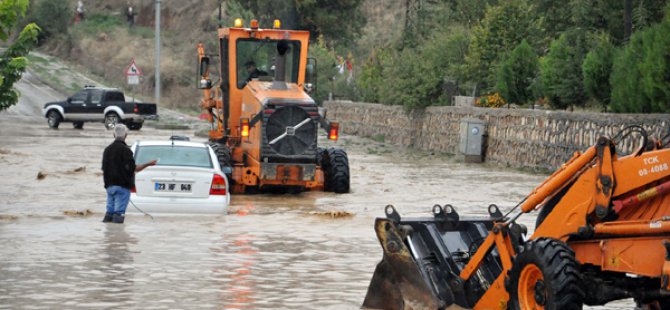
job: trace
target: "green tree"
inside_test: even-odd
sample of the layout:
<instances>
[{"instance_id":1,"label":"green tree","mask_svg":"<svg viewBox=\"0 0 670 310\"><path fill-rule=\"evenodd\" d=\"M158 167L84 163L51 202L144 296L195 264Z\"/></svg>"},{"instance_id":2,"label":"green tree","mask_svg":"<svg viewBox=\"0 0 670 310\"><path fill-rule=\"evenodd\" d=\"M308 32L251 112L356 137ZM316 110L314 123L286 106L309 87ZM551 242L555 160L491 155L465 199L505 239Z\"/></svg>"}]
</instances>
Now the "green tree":
<instances>
[{"instance_id":1,"label":"green tree","mask_svg":"<svg viewBox=\"0 0 670 310\"><path fill-rule=\"evenodd\" d=\"M582 65L584 57L586 53L586 37L582 31L566 31L550 44L549 51L541 63L541 76L544 91L549 100L549 103L553 108L564 109L572 105L582 106L586 98L583 86Z\"/></svg>"},{"instance_id":2,"label":"green tree","mask_svg":"<svg viewBox=\"0 0 670 310\"><path fill-rule=\"evenodd\" d=\"M315 43L311 44L309 49L310 57L316 58L317 64L317 88L313 97L320 103L327 99L329 93L332 89L334 76L337 74L336 65L336 57L334 51L326 46L321 36Z\"/></svg>"},{"instance_id":3,"label":"green tree","mask_svg":"<svg viewBox=\"0 0 670 310\"><path fill-rule=\"evenodd\" d=\"M40 34L40 41L57 34L67 33L68 23L73 13L70 7L68 0L39 0L34 3L28 13L27 20L33 21L41 26L42 30Z\"/></svg>"},{"instance_id":4,"label":"green tree","mask_svg":"<svg viewBox=\"0 0 670 310\"><path fill-rule=\"evenodd\" d=\"M612 74L610 78L612 89L610 109L615 112L625 112L642 113L651 111L651 106L646 97L641 95L640 88L641 90L641 73L637 65L642 61L643 47L642 35L636 34L631 37L629 44L621 50L616 53L613 63Z\"/></svg>"},{"instance_id":5,"label":"green tree","mask_svg":"<svg viewBox=\"0 0 670 310\"><path fill-rule=\"evenodd\" d=\"M451 10L453 11L453 18L465 24L465 26L469 28L471 26L476 24L484 17L486 10L487 6L495 5L500 1L494 0L450 0L449 2Z\"/></svg>"},{"instance_id":6,"label":"green tree","mask_svg":"<svg viewBox=\"0 0 670 310\"><path fill-rule=\"evenodd\" d=\"M433 105L449 105L450 100L444 90L446 77L459 78L460 70L459 64L463 62L468 44L466 31L463 27L453 26L447 26L440 31L435 31L435 34L416 47L408 47L392 53L388 57L381 57L381 77L378 84L378 97L381 102L391 104L404 106L406 110L420 109Z\"/></svg>"},{"instance_id":7,"label":"green tree","mask_svg":"<svg viewBox=\"0 0 670 310\"><path fill-rule=\"evenodd\" d=\"M651 103L651 108L652 112L657 112L666 113L670 112L670 38L668 35L670 32L670 15L662 22L644 31L643 35L644 45L644 53L640 67L642 74L642 90Z\"/></svg>"},{"instance_id":8,"label":"green tree","mask_svg":"<svg viewBox=\"0 0 670 310\"><path fill-rule=\"evenodd\" d=\"M670 63L670 39L666 37L670 28L670 17L666 17L662 23L654 25L642 31L636 32L632 35L629 44L618 52L615 58L610 81L612 86L612 101L610 107L614 112L639 113L670 113Z\"/></svg>"},{"instance_id":9,"label":"green tree","mask_svg":"<svg viewBox=\"0 0 670 310\"><path fill-rule=\"evenodd\" d=\"M365 24L365 17L360 9L363 0L301 0L287 1L255 0L237 1L255 14L263 25L272 25L273 19L280 19L283 24L282 28L293 29L310 30L312 38L317 38L322 34L326 41L335 45L343 45L348 46L353 44L355 38L359 36L362 28Z\"/></svg>"},{"instance_id":10,"label":"green tree","mask_svg":"<svg viewBox=\"0 0 670 310\"><path fill-rule=\"evenodd\" d=\"M521 0L511 0L488 8L484 18L479 25L474 28L470 41L469 52L466 58L466 69L469 75L469 79L481 85L484 90L489 90L495 86L497 78L497 67L504 56L511 52L521 41L525 39L532 43L539 31L537 23L527 3Z\"/></svg>"},{"instance_id":11,"label":"green tree","mask_svg":"<svg viewBox=\"0 0 670 310\"><path fill-rule=\"evenodd\" d=\"M611 75L615 48L611 42L607 34L603 34L596 38L596 46L591 51L587 53L582 66L584 81L584 88L588 96L600 102L603 106L607 106L610 102L612 88L609 80Z\"/></svg>"},{"instance_id":12,"label":"green tree","mask_svg":"<svg viewBox=\"0 0 670 310\"><path fill-rule=\"evenodd\" d=\"M528 103L534 99L534 93L533 88L534 82L539 72L539 62L537 54L526 40L523 40L512 52L508 58L501 64L498 74L498 79L497 88L501 95L507 102L521 104Z\"/></svg>"},{"instance_id":13,"label":"green tree","mask_svg":"<svg viewBox=\"0 0 670 310\"><path fill-rule=\"evenodd\" d=\"M13 87L14 83L20 80L22 74L26 69L28 62L26 56L35 43L40 29L36 24L32 23L25 26L13 43L0 55L0 111L8 108L18 102L19 94ZM28 5L28 0L3 0L0 4L0 40L7 41L10 37L12 29L16 26L20 18L24 16Z\"/></svg>"}]
</instances>

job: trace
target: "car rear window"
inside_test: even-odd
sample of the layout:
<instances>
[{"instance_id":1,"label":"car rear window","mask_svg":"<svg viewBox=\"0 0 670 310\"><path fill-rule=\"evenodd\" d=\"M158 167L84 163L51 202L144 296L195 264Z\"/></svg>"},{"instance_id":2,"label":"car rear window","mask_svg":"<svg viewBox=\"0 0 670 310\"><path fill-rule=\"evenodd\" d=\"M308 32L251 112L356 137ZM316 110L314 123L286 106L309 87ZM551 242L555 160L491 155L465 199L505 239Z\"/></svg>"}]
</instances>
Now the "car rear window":
<instances>
[{"instance_id":1,"label":"car rear window","mask_svg":"<svg viewBox=\"0 0 670 310\"><path fill-rule=\"evenodd\" d=\"M135 155L135 160L138 165L148 162L154 159L159 159L157 166L183 166L209 168L213 168L213 167L208 148L202 147L174 146L138 146Z\"/></svg>"}]
</instances>

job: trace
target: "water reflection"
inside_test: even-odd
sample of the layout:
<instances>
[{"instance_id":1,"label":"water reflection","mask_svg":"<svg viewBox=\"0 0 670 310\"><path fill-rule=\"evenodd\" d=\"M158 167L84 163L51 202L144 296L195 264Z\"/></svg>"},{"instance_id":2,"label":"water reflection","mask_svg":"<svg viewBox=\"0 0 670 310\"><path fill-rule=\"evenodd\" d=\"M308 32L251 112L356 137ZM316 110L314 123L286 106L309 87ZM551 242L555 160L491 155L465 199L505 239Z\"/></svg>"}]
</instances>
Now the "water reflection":
<instances>
[{"instance_id":1,"label":"water reflection","mask_svg":"<svg viewBox=\"0 0 670 310\"><path fill-rule=\"evenodd\" d=\"M99 268L104 275L104 279L101 287L103 294L101 301L121 305L131 302L133 293L132 290L135 276L134 258L130 250L130 245L136 244L137 240L126 232L125 225L121 225L109 223L104 227L103 253Z\"/></svg>"},{"instance_id":2,"label":"water reflection","mask_svg":"<svg viewBox=\"0 0 670 310\"><path fill-rule=\"evenodd\" d=\"M224 301L231 301L228 303L224 303L224 308L237 309L250 309L255 301L255 282L253 278L254 266L257 262L257 257L258 251L253 245L252 241L256 237L248 234L241 234L233 237L232 243L228 249L236 258L233 263L234 265L232 270L233 274L230 277L231 281L225 291L228 296L224 296Z\"/></svg>"}]
</instances>

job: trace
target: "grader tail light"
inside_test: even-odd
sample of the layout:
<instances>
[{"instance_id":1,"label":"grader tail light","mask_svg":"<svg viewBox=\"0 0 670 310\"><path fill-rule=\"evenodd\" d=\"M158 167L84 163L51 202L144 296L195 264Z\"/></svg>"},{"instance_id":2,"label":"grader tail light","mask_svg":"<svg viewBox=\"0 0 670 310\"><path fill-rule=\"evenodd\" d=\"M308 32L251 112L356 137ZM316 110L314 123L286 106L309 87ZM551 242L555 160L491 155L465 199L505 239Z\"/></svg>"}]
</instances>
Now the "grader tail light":
<instances>
[{"instance_id":1,"label":"grader tail light","mask_svg":"<svg viewBox=\"0 0 670 310\"><path fill-rule=\"evenodd\" d=\"M339 136L339 123L335 122L332 122L331 121L330 126L328 133L328 139L331 140L337 140Z\"/></svg>"},{"instance_id":2,"label":"grader tail light","mask_svg":"<svg viewBox=\"0 0 670 310\"><path fill-rule=\"evenodd\" d=\"M249 137L249 129L250 131L249 119L247 118L242 118L241 121L240 129L240 133L241 137Z\"/></svg>"}]
</instances>

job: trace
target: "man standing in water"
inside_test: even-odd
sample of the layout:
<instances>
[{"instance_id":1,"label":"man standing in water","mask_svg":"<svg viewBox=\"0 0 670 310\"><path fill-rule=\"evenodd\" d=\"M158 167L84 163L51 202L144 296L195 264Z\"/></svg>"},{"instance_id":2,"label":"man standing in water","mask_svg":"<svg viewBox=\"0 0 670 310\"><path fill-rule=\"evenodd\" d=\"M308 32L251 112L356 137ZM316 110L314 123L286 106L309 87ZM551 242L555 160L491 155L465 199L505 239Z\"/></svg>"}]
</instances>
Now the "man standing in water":
<instances>
[{"instance_id":1,"label":"man standing in water","mask_svg":"<svg viewBox=\"0 0 670 310\"><path fill-rule=\"evenodd\" d=\"M132 152L125 142L127 135L127 127L122 124L116 124L114 131L115 141L106 147L103 154L102 165L104 184L107 194L107 202L106 211L103 222L110 222L122 224L124 221L126 209L129 201L131 188L135 187L134 180L135 172L139 172L149 166L155 165L157 161L153 160L145 164L136 166Z\"/></svg>"}]
</instances>

